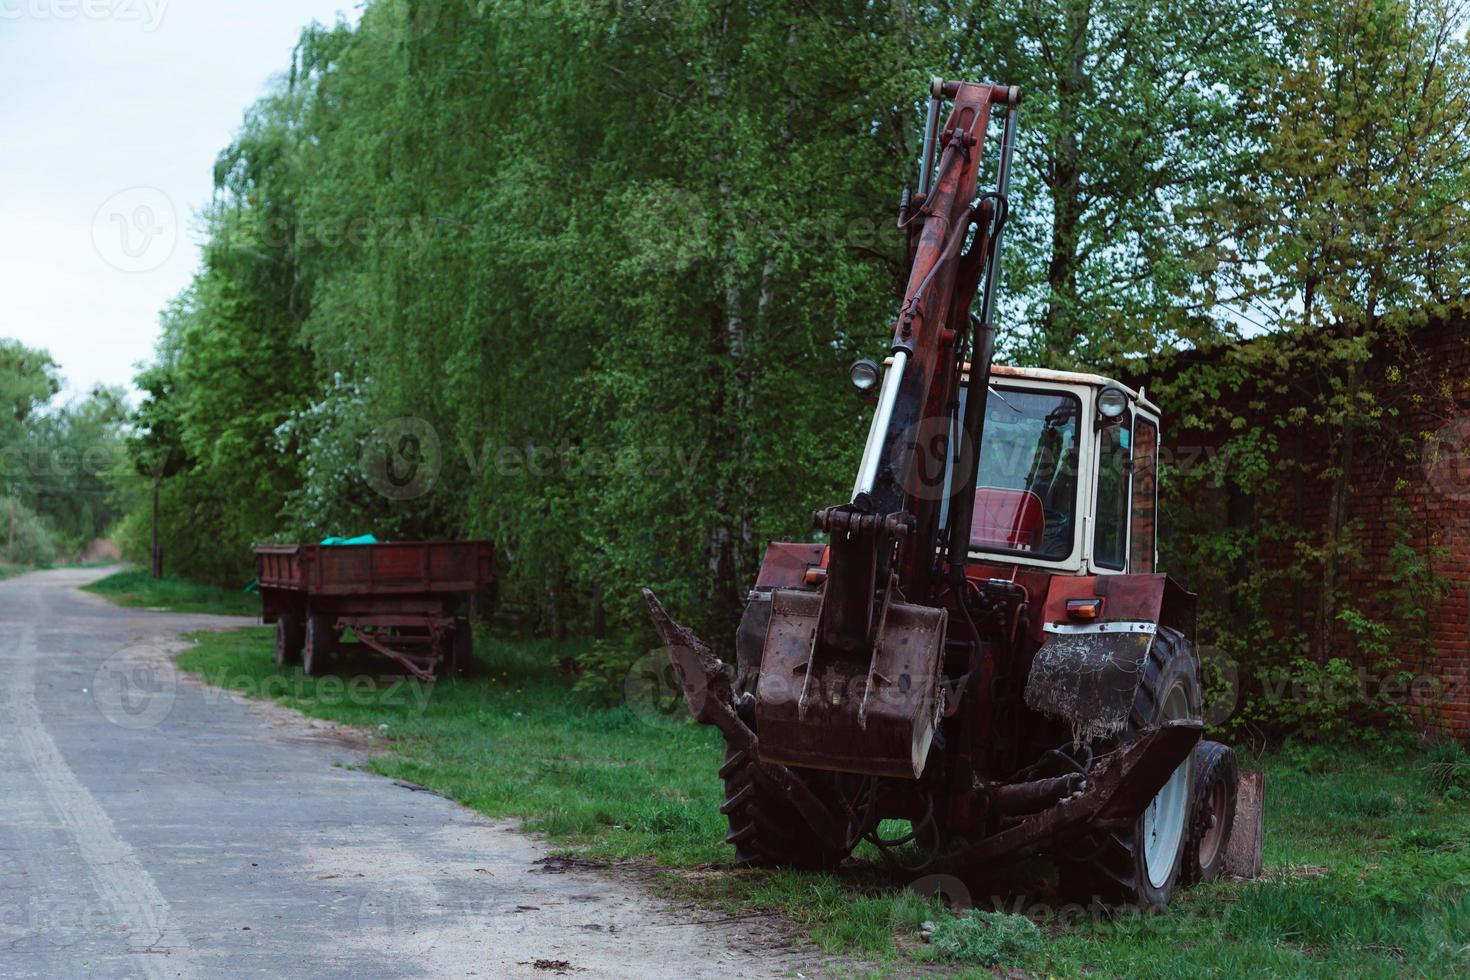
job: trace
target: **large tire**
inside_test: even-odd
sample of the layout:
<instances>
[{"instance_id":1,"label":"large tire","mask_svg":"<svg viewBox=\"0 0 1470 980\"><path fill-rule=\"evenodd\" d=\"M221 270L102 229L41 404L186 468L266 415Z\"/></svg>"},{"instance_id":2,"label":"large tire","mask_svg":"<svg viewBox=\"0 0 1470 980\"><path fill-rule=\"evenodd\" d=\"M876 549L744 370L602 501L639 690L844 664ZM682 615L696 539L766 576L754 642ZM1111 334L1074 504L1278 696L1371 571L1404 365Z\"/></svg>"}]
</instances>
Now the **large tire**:
<instances>
[{"instance_id":1,"label":"large tire","mask_svg":"<svg viewBox=\"0 0 1470 980\"><path fill-rule=\"evenodd\" d=\"M313 614L308 617L305 633L305 643L302 654L302 664L304 672L309 676L319 676L327 671L336 642L336 635L334 630L335 618L327 615Z\"/></svg>"},{"instance_id":2,"label":"large tire","mask_svg":"<svg viewBox=\"0 0 1470 980\"><path fill-rule=\"evenodd\" d=\"M1217 742L1201 741L1194 751L1195 780L1191 804L1190 821L1184 856L1184 878L1187 883L1209 882L1218 877L1223 866L1236 811L1239 780L1239 767L1233 750Z\"/></svg>"},{"instance_id":3,"label":"large tire","mask_svg":"<svg viewBox=\"0 0 1470 980\"><path fill-rule=\"evenodd\" d=\"M1090 889L1092 896L1111 904L1160 908L1168 903L1182 875L1194 768L1193 755L1184 761L1129 831L1093 837L1088 843L1088 853L1067 866L1069 890ZM1201 698L1197 659L1191 643L1177 630L1160 626L1150 647L1121 741L1126 743L1167 720L1201 719Z\"/></svg>"},{"instance_id":4,"label":"large tire","mask_svg":"<svg viewBox=\"0 0 1470 980\"><path fill-rule=\"evenodd\" d=\"M725 841L735 847L737 863L751 866L783 866L817 870L828 870L836 867L847 855L828 844L812 831L801 814L759 775L764 763L749 757L746 752L728 746L720 774L725 786L725 798L720 810L727 818L729 829ZM812 774L819 779L825 774Z\"/></svg>"},{"instance_id":5,"label":"large tire","mask_svg":"<svg viewBox=\"0 0 1470 980\"><path fill-rule=\"evenodd\" d=\"M303 625L296 614L282 611L277 618L276 629L275 663L280 667L288 667L300 662L305 639Z\"/></svg>"},{"instance_id":6,"label":"large tire","mask_svg":"<svg viewBox=\"0 0 1470 980\"><path fill-rule=\"evenodd\" d=\"M463 677L471 671L474 661L474 636L472 624L467 620L458 620L453 627L449 645L446 666L452 677Z\"/></svg>"}]
</instances>

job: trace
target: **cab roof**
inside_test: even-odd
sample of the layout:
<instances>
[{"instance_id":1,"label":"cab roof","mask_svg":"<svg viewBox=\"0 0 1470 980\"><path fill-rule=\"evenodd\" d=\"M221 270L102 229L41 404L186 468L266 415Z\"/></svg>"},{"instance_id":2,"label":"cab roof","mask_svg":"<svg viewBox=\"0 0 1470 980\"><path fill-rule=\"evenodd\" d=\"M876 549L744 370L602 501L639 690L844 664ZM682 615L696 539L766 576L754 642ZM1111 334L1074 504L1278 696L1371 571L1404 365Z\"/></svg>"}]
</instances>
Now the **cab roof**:
<instances>
[{"instance_id":1,"label":"cab roof","mask_svg":"<svg viewBox=\"0 0 1470 980\"><path fill-rule=\"evenodd\" d=\"M1132 401L1157 414L1160 409L1146 397L1143 389L1135 390L1115 380L1093 373L1059 371L1047 369L993 364L991 370L992 378L1010 378L1058 383L1084 385L1095 388L1116 387L1124 391ZM964 368L968 372L969 364Z\"/></svg>"},{"instance_id":2,"label":"cab roof","mask_svg":"<svg viewBox=\"0 0 1470 980\"><path fill-rule=\"evenodd\" d=\"M1060 371L1042 368L1020 367L992 363L991 376L1067 384L1085 385L1093 388L1116 387L1124 391L1132 401L1155 414L1161 414L1159 407L1147 398L1144 389L1135 390L1122 383L1100 375L1089 373ZM962 368L963 376L967 382L971 365L966 361ZM892 356L884 359L885 367L892 365Z\"/></svg>"}]
</instances>

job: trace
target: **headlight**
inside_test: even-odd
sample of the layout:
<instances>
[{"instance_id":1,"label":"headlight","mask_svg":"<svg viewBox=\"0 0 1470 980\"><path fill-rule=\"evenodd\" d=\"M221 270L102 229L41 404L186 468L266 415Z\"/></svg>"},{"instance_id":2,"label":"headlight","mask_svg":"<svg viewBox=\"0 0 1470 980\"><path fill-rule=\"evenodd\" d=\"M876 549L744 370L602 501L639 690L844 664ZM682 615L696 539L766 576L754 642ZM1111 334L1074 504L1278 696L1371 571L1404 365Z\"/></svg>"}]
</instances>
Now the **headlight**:
<instances>
[{"instance_id":1,"label":"headlight","mask_svg":"<svg viewBox=\"0 0 1470 980\"><path fill-rule=\"evenodd\" d=\"M1116 420L1122 417L1127 409L1128 397L1125 391L1116 387L1107 387L1100 392L1097 399L1098 413L1104 418L1110 420Z\"/></svg>"},{"instance_id":2,"label":"headlight","mask_svg":"<svg viewBox=\"0 0 1470 980\"><path fill-rule=\"evenodd\" d=\"M877 385L879 377L879 367L872 359L860 359L852 364L849 370L849 377L854 387L861 392L869 391Z\"/></svg>"}]
</instances>

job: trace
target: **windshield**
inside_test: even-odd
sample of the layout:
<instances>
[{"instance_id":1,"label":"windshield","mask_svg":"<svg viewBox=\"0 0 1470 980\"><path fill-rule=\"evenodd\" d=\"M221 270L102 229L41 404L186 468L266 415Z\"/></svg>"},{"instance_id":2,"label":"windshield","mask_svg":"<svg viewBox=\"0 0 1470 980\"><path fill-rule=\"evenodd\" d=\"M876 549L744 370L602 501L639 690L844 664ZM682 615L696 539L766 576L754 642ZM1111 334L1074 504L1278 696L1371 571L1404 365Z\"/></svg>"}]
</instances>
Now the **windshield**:
<instances>
[{"instance_id":1,"label":"windshield","mask_svg":"<svg viewBox=\"0 0 1470 980\"><path fill-rule=\"evenodd\" d=\"M1069 557L1073 550L1077 492L1078 428L1081 401L1071 394L1029 391L994 386L990 387L979 463L971 547L988 551L1017 552L1057 561Z\"/></svg>"}]
</instances>

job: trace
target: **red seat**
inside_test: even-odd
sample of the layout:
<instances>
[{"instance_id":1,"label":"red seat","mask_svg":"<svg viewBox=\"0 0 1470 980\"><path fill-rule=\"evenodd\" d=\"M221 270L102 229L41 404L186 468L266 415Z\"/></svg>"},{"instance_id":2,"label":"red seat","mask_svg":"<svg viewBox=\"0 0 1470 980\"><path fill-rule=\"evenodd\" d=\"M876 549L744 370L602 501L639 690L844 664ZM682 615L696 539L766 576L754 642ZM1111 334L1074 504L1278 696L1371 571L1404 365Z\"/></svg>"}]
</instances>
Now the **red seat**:
<instances>
[{"instance_id":1,"label":"red seat","mask_svg":"<svg viewBox=\"0 0 1470 980\"><path fill-rule=\"evenodd\" d=\"M1030 551L1039 549L1045 524L1044 509L1040 498L1031 491L985 487L976 490L970 541L972 547Z\"/></svg>"}]
</instances>

